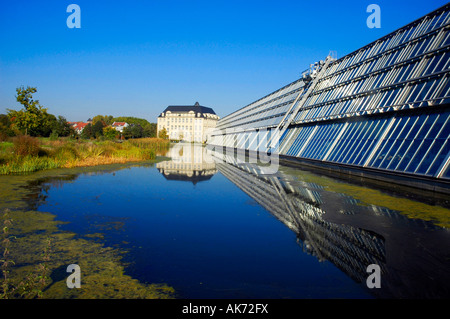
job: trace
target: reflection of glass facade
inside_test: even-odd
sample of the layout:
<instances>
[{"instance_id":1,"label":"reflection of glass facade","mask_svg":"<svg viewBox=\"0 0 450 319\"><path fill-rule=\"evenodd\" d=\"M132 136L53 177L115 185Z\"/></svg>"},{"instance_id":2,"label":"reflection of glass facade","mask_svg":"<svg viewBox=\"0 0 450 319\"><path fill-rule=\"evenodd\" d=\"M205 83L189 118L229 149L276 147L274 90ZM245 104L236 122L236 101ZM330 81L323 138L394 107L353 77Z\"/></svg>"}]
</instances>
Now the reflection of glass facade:
<instances>
[{"instance_id":1,"label":"reflection of glass facade","mask_svg":"<svg viewBox=\"0 0 450 319\"><path fill-rule=\"evenodd\" d=\"M219 121L211 144L253 150L272 150L285 157L330 164L348 165L403 174L408 173L443 181L450 180L450 103L450 5L446 5L421 18L339 59L334 59L331 55L310 72L305 72L302 78L230 114Z\"/></svg>"},{"instance_id":2,"label":"reflection of glass facade","mask_svg":"<svg viewBox=\"0 0 450 319\"><path fill-rule=\"evenodd\" d=\"M380 267L382 280L381 289L371 289L372 294L382 298L444 298L450 294L449 284L448 260L444 259L449 253L448 245L443 244L448 240L448 230L419 219L410 219L395 211L375 204L376 199L366 198L368 202L362 202L348 194L324 186L323 181L305 180L302 172L297 175L290 175L289 169L283 168L276 174L269 175L262 173L263 168L255 164L245 163L228 156L224 162L222 154L217 154L219 158L217 165L218 171L232 182L296 234L297 242L304 252L316 257L321 262L329 261L355 281L365 286L369 274L367 270L368 265L375 264ZM352 188L356 192L364 191L363 188L357 190Z\"/></svg>"}]
</instances>

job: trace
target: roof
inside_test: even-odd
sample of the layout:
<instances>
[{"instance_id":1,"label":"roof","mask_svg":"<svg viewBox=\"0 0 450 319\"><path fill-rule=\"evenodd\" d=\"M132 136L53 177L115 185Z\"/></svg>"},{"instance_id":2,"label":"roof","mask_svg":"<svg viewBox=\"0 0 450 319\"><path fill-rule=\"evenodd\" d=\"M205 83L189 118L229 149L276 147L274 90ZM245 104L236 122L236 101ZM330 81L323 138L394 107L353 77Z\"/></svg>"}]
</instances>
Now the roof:
<instances>
[{"instance_id":1,"label":"roof","mask_svg":"<svg viewBox=\"0 0 450 319\"><path fill-rule=\"evenodd\" d=\"M114 126L124 126L128 123L124 122L115 122L111 125Z\"/></svg>"},{"instance_id":2,"label":"roof","mask_svg":"<svg viewBox=\"0 0 450 319\"><path fill-rule=\"evenodd\" d=\"M74 129L78 130L82 130L90 123L79 122L69 122L73 127Z\"/></svg>"},{"instance_id":3,"label":"roof","mask_svg":"<svg viewBox=\"0 0 450 319\"><path fill-rule=\"evenodd\" d=\"M164 113L168 111L172 112L173 113L187 113L191 111L192 111L197 114L198 113L202 114L200 115L207 114L216 114L213 109L208 107L202 106L197 102L193 105L183 105L177 106L175 105L169 106L162 112Z\"/></svg>"}]
</instances>

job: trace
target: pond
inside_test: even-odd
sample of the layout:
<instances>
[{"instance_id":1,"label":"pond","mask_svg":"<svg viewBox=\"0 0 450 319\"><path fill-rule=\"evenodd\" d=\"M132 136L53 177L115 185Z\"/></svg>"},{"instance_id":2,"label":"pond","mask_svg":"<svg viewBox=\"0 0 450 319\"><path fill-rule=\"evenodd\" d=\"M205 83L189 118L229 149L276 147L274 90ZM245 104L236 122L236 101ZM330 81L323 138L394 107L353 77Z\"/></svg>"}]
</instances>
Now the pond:
<instances>
[{"instance_id":1,"label":"pond","mask_svg":"<svg viewBox=\"0 0 450 319\"><path fill-rule=\"evenodd\" d=\"M105 245L124 249L125 273L143 283L164 283L174 288L178 298L414 298L448 298L450 294L450 212L447 199L427 197L423 200L404 191L396 193L330 177L314 172L281 165L276 174L262 174L257 164L221 160L210 150L200 145L177 144L166 155L172 159L153 164L138 164L124 168L75 174L68 178L42 178L30 183L39 193L28 200L34 210L53 213L62 223L59 229L80 234L101 233ZM367 281L370 275L369 265L378 265L380 287L368 288Z\"/></svg>"}]
</instances>

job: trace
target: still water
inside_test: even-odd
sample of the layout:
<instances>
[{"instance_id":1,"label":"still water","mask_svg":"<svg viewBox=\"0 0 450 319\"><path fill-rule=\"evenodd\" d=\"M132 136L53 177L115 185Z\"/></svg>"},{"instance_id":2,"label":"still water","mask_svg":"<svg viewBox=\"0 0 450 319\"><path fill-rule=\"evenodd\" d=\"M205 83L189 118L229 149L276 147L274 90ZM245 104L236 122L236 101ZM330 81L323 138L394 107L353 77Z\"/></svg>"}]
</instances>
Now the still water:
<instances>
[{"instance_id":1,"label":"still water","mask_svg":"<svg viewBox=\"0 0 450 319\"><path fill-rule=\"evenodd\" d=\"M125 256L127 274L143 282L164 283L174 287L179 298L446 298L450 295L450 211L446 200L428 198L427 202L409 198L409 194L395 195L362 185L346 182L299 169L281 166L275 175L261 175L257 165L222 161L204 147L190 144L178 144L169 151L170 160L150 165L138 165L124 169L76 175L70 180L45 180L40 183L41 200L37 204L37 210L55 214L58 220L69 222L60 228L81 234L102 232L107 245L124 247L128 252ZM366 268L372 264L379 265L381 288L368 289L366 281L370 274Z\"/></svg>"}]
</instances>

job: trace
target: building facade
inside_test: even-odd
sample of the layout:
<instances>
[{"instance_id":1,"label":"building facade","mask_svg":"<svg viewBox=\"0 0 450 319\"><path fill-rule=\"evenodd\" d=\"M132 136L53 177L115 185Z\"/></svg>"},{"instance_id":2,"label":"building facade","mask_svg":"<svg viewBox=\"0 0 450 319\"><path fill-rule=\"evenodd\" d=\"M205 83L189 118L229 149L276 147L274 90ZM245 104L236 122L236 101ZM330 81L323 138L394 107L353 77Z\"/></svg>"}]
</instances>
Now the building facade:
<instances>
[{"instance_id":1,"label":"building facade","mask_svg":"<svg viewBox=\"0 0 450 319\"><path fill-rule=\"evenodd\" d=\"M124 122L115 122L110 126L112 127L117 131L121 133L123 133L124 128L128 127L129 125L128 123Z\"/></svg>"},{"instance_id":2,"label":"building facade","mask_svg":"<svg viewBox=\"0 0 450 319\"><path fill-rule=\"evenodd\" d=\"M411 177L421 181L418 185L433 188L437 181L447 192L450 181L450 24L449 3L415 21L339 59L331 53L325 60L316 63L303 73L301 78L222 118L218 123L216 132L212 136L211 144L233 148L278 153L281 159L295 161L319 167L349 172L358 171L372 176L389 175L393 181L412 181Z\"/></svg>"},{"instance_id":3,"label":"building facade","mask_svg":"<svg viewBox=\"0 0 450 319\"><path fill-rule=\"evenodd\" d=\"M159 137L162 130L165 130L169 139L182 141L203 143L207 141L209 132L216 127L217 122L219 119L212 108L205 107L196 102L195 105L189 106L168 106L159 116L157 120L157 133Z\"/></svg>"}]
</instances>

